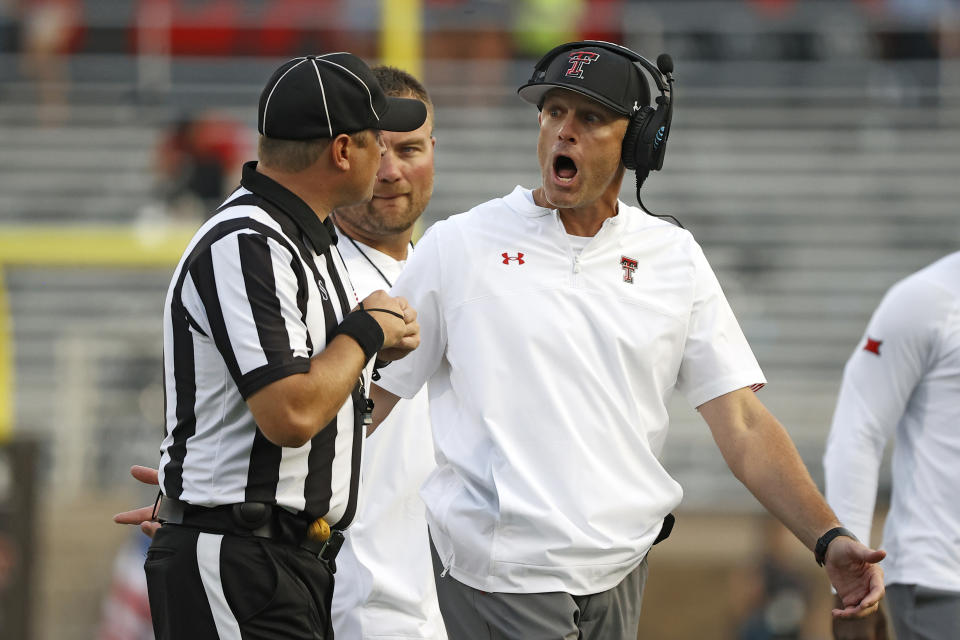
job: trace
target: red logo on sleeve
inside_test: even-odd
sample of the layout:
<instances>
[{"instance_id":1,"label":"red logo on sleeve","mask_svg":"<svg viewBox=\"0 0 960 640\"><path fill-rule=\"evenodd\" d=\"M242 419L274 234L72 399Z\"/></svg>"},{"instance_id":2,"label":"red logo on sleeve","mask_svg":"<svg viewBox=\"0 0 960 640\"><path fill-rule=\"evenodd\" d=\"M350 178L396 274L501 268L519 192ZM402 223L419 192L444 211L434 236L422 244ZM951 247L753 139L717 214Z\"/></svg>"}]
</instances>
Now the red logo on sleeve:
<instances>
[{"instance_id":1,"label":"red logo on sleeve","mask_svg":"<svg viewBox=\"0 0 960 640\"><path fill-rule=\"evenodd\" d=\"M508 264L512 261L518 262L516 263L522 266L525 262L523 258L524 258L524 253L519 253L515 256L511 256L506 252L501 254L503 260L503 264Z\"/></svg>"},{"instance_id":2,"label":"red logo on sleeve","mask_svg":"<svg viewBox=\"0 0 960 640\"><path fill-rule=\"evenodd\" d=\"M868 336L863 350L873 353L878 356L880 356L880 348L882 341L873 339Z\"/></svg>"}]
</instances>

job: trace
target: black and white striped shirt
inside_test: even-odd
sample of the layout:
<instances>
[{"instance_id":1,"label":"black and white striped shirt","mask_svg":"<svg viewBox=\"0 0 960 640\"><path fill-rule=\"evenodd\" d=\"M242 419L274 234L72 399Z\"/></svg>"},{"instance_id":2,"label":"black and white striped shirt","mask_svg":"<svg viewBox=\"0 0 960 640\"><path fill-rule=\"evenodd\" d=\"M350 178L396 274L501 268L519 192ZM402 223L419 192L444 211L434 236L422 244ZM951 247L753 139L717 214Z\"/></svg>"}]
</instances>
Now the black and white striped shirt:
<instances>
[{"instance_id":1,"label":"black and white striped shirt","mask_svg":"<svg viewBox=\"0 0 960 640\"><path fill-rule=\"evenodd\" d=\"M310 358L325 347L328 335L358 301L336 246L336 233L330 220L321 221L307 204L281 185L257 171L255 162L245 164L241 185L195 235L175 271L166 298L164 313L164 371L166 431L161 447L160 482L164 495L203 507L249 501L275 503L311 518L324 517L332 526L346 527L355 514L363 436L359 412L364 387L360 380L334 420L301 448L284 448L269 442L258 428L244 399L273 381L310 370Z\"/></svg>"}]
</instances>

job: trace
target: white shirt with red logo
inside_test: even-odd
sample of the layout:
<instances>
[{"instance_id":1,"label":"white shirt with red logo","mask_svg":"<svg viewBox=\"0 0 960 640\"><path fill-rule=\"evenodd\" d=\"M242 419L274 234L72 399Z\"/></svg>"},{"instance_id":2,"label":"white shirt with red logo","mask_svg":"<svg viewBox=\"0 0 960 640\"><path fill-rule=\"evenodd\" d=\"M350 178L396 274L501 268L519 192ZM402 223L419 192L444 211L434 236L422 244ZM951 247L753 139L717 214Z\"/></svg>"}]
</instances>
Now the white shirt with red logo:
<instances>
[{"instance_id":1,"label":"white shirt with red logo","mask_svg":"<svg viewBox=\"0 0 960 640\"><path fill-rule=\"evenodd\" d=\"M557 212L534 205L530 190L518 187L511 193L431 226L391 293L405 296L418 311L422 334L421 347L382 372L381 386L398 395L411 398L427 382L438 465L422 489L432 536L445 567L455 579L483 591L597 593L613 587L641 562L661 528L663 518L679 504L683 492L658 461L668 430L667 402L675 387L695 406L739 388L764 383L763 375L699 246L689 233L623 203L579 253L574 253Z\"/></svg>"},{"instance_id":2,"label":"white shirt with red logo","mask_svg":"<svg viewBox=\"0 0 960 640\"><path fill-rule=\"evenodd\" d=\"M827 500L842 522L864 541L869 540L878 484L878 474L886 442L894 435L891 507L885 522L882 547L889 553L883 564L887 583L909 584L960 592L960 251L949 255L894 285L875 311L864 336L847 363L824 459Z\"/></svg>"},{"instance_id":3,"label":"white shirt with red logo","mask_svg":"<svg viewBox=\"0 0 960 640\"><path fill-rule=\"evenodd\" d=\"M332 606L332 618L336 639L341 640L403 639L447 640L437 599L428 539L424 505L418 494L422 482L435 466L426 390L396 408L365 443L358 513L346 534L346 540L337 558L338 568ZM394 282L405 264L359 242L356 246L341 234L337 245L347 267L353 286L361 299L376 290L390 288L385 279Z\"/></svg>"}]
</instances>

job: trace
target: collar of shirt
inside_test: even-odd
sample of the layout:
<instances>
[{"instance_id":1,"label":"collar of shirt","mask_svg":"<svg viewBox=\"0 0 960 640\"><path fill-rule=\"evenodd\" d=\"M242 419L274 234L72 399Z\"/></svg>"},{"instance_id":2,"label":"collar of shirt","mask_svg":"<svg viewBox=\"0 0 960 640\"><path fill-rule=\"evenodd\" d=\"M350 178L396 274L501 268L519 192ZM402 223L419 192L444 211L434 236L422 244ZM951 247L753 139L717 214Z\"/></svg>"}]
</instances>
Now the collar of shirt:
<instances>
[{"instance_id":1,"label":"collar of shirt","mask_svg":"<svg viewBox=\"0 0 960 640\"><path fill-rule=\"evenodd\" d=\"M596 238L600 238L594 246L611 246L622 245L625 235L630 231L636 228L639 210L630 207L618 199L618 214L604 220L596 235L585 240L584 247ZM568 243L565 227L559 215L558 210L540 207L533 200L532 190L518 185L511 193L503 197L503 202L511 209L522 216L533 219L552 220L559 238L563 238ZM639 220L640 224L647 223L643 219L649 216L641 216ZM607 231L612 227L614 231Z\"/></svg>"},{"instance_id":2,"label":"collar of shirt","mask_svg":"<svg viewBox=\"0 0 960 640\"><path fill-rule=\"evenodd\" d=\"M503 198L507 205L522 215L535 218L552 214L559 221L558 210L538 206L533 200L533 190L518 185L512 192ZM617 214L605 220L603 225L618 225L625 221L627 205L618 199L617 204Z\"/></svg>"},{"instance_id":3,"label":"collar of shirt","mask_svg":"<svg viewBox=\"0 0 960 640\"><path fill-rule=\"evenodd\" d=\"M337 234L333 223L329 216L321 221L317 214L298 196L271 178L257 171L257 160L244 163L241 181L243 187L269 201L286 213L308 238L319 255L337 242Z\"/></svg>"}]
</instances>

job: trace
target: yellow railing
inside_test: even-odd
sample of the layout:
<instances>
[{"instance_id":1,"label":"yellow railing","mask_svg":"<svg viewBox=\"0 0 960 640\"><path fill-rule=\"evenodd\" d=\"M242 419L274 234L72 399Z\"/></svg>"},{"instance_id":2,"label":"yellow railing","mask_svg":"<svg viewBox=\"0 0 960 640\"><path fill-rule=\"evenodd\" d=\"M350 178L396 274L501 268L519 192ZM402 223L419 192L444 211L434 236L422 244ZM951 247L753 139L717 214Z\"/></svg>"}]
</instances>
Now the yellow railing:
<instances>
[{"instance_id":1,"label":"yellow railing","mask_svg":"<svg viewBox=\"0 0 960 640\"><path fill-rule=\"evenodd\" d=\"M52 229L32 227L0 227L0 442L8 440L12 434L15 411L14 329L9 307L4 270L10 267L58 267L67 268L112 267L145 268L175 265L195 229L173 228L138 229L133 227L105 227L70 229ZM404 69L422 79L422 0L381 0L380 55L384 63Z\"/></svg>"},{"instance_id":2,"label":"yellow railing","mask_svg":"<svg viewBox=\"0 0 960 640\"><path fill-rule=\"evenodd\" d=\"M131 227L101 227L77 229L48 229L32 227L0 227L0 443L8 440L12 434L15 411L14 330L6 287L5 270L11 267L48 267L71 268L115 267L140 268L174 267L195 229L178 227L139 229Z\"/></svg>"}]
</instances>

